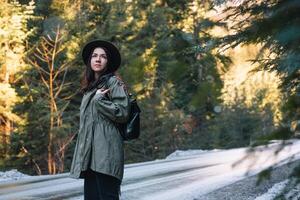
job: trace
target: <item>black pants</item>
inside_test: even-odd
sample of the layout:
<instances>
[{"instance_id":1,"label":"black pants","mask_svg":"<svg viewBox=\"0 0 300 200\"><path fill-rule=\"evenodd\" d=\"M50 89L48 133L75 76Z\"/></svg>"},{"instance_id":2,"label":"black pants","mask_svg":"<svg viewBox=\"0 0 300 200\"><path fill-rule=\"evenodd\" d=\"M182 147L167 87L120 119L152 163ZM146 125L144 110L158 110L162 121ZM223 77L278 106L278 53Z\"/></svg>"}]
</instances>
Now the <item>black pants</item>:
<instances>
[{"instance_id":1,"label":"black pants","mask_svg":"<svg viewBox=\"0 0 300 200\"><path fill-rule=\"evenodd\" d=\"M89 168L84 174L84 200L119 200L119 193L120 189L121 181L115 177L105 174L93 171Z\"/></svg>"}]
</instances>

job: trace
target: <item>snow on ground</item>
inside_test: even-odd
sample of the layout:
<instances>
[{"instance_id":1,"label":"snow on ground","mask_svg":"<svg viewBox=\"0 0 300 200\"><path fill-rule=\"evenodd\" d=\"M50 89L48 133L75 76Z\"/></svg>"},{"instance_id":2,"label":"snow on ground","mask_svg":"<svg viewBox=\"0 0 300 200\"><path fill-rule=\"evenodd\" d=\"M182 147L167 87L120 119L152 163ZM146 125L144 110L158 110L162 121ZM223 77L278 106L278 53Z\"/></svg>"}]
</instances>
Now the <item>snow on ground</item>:
<instances>
[{"instance_id":1,"label":"snow on ground","mask_svg":"<svg viewBox=\"0 0 300 200\"><path fill-rule=\"evenodd\" d=\"M188 149L190 150L177 150L166 157L166 159L172 159L177 158L190 156L197 155L207 152L219 151L218 150L220 149L208 150L203 150L199 149L201 150L195 149L197 150Z\"/></svg>"},{"instance_id":2,"label":"snow on ground","mask_svg":"<svg viewBox=\"0 0 300 200\"><path fill-rule=\"evenodd\" d=\"M276 184L271 188L267 191L268 192L256 198L255 200L272 200L278 195L282 192L286 185L288 184L289 180L285 180L285 181L280 182Z\"/></svg>"},{"instance_id":3,"label":"snow on ground","mask_svg":"<svg viewBox=\"0 0 300 200\"><path fill-rule=\"evenodd\" d=\"M283 181L275 184L274 184L272 188L271 188L264 194L256 198L255 200L271 200L275 199L278 195L283 194L285 199L294 200L299 200L300 198L300 192L299 194L300 189L300 185L296 180L293 181L290 180L292 179L287 179ZM289 187L291 183L292 187L292 188ZM296 181L296 186L295 184L294 186L295 182Z\"/></svg>"},{"instance_id":4,"label":"snow on ground","mask_svg":"<svg viewBox=\"0 0 300 200\"><path fill-rule=\"evenodd\" d=\"M17 180L27 177L29 177L29 175L24 174L20 172L16 169L11 169L13 170L6 171L4 172L0 171L0 182L4 182L13 180Z\"/></svg>"}]
</instances>

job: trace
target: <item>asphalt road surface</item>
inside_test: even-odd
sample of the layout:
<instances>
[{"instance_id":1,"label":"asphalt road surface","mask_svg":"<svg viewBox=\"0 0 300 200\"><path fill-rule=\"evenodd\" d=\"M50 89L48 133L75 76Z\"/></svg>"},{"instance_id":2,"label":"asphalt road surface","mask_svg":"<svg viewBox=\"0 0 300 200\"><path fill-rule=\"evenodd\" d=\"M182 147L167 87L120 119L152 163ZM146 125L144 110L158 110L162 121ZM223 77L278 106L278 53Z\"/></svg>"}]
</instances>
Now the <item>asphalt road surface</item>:
<instances>
[{"instance_id":1,"label":"asphalt road surface","mask_svg":"<svg viewBox=\"0 0 300 200\"><path fill-rule=\"evenodd\" d=\"M153 200L157 199L168 200L193 200L202 195L210 194L214 191L254 175L263 170L271 166L280 166L298 159L300 154L300 141L296 140L292 140L283 147L279 142L264 146L258 147L254 149L242 148L204 152L197 155L186 156L177 158L125 165L125 170L124 177L121 188L121 200ZM37 199L42 200L50 199L55 200L63 199L70 200L79 200L83 199L83 180L77 180L69 178L67 173L63 174L48 176L37 176L0 184L0 200L33 200Z\"/></svg>"}]
</instances>

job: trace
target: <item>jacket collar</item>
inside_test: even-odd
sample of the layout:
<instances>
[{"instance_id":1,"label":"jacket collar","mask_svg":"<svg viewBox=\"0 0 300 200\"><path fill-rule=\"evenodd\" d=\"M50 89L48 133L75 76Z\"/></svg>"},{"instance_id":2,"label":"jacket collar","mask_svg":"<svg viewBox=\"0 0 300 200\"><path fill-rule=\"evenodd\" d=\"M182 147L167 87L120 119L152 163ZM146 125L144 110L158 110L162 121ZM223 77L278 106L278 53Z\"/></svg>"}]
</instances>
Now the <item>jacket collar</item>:
<instances>
[{"instance_id":1,"label":"jacket collar","mask_svg":"<svg viewBox=\"0 0 300 200\"><path fill-rule=\"evenodd\" d=\"M107 81L110 77L114 75L114 73L110 72L102 75L90 85L87 89L88 90L84 92L84 94L88 93L100 85L101 83L106 82L107 82Z\"/></svg>"},{"instance_id":2,"label":"jacket collar","mask_svg":"<svg viewBox=\"0 0 300 200\"><path fill-rule=\"evenodd\" d=\"M92 89L91 89L84 94L82 101L81 109L81 113L84 112L89 103L96 92L98 88L102 87L104 83L105 84L107 82L110 77L114 75L113 73L109 73L107 74L106 74L102 76L98 79L96 83L93 84Z\"/></svg>"}]
</instances>

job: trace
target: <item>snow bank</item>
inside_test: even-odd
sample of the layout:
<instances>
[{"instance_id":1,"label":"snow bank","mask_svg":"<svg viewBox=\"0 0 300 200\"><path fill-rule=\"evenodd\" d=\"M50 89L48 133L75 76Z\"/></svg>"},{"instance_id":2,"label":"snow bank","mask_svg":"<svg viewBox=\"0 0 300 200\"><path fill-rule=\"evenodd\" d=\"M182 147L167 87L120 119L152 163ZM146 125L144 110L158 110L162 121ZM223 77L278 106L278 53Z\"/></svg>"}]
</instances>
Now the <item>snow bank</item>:
<instances>
[{"instance_id":1,"label":"snow bank","mask_svg":"<svg viewBox=\"0 0 300 200\"><path fill-rule=\"evenodd\" d=\"M28 177L30 176L17 171L17 169L11 169L13 170L6 171L4 172L0 171L0 182L3 182L13 180L17 180L27 177Z\"/></svg>"},{"instance_id":2,"label":"snow bank","mask_svg":"<svg viewBox=\"0 0 300 200\"><path fill-rule=\"evenodd\" d=\"M177 150L166 157L166 159L171 159L181 157L183 157L197 155L207 152L219 151L217 150L219 149L209 150L203 150L199 149L193 150L189 149L191 150Z\"/></svg>"},{"instance_id":3,"label":"snow bank","mask_svg":"<svg viewBox=\"0 0 300 200\"><path fill-rule=\"evenodd\" d=\"M285 180L285 181L280 182L276 184L271 188L267 191L268 192L254 199L257 200L272 200L278 195L282 192L286 185L288 184L289 180Z\"/></svg>"}]
</instances>

